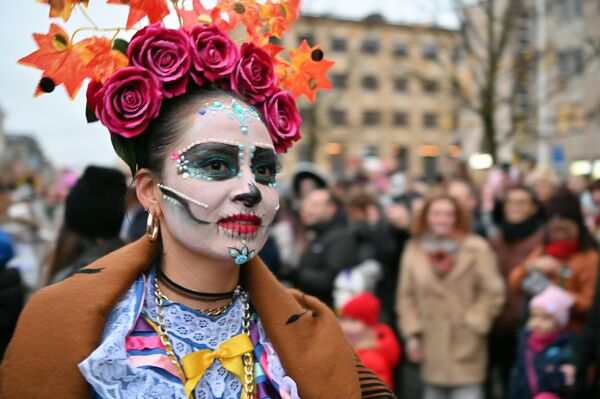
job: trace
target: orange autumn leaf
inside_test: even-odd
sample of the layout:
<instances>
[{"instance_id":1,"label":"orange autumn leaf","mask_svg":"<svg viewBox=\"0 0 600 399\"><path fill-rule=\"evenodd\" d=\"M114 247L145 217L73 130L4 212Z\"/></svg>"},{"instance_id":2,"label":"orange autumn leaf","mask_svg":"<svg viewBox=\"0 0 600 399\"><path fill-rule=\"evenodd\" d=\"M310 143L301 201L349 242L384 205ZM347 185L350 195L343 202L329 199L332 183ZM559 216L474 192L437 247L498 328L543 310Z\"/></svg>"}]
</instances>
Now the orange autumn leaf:
<instances>
[{"instance_id":1,"label":"orange autumn leaf","mask_svg":"<svg viewBox=\"0 0 600 399\"><path fill-rule=\"evenodd\" d=\"M126 27L129 29L145 17L148 17L150 24L163 21L161 20L170 13L167 3L167 0L108 0L107 4L115 4L126 5L130 7Z\"/></svg>"},{"instance_id":2,"label":"orange autumn leaf","mask_svg":"<svg viewBox=\"0 0 600 399\"><path fill-rule=\"evenodd\" d=\"M283 85L295 98L305 94L310 101L314 101L315 97L316 91L320 89L332 89L331 81L326 77L326 73L334 64L334 62L323 58L323 53L319 46L311 48L304 39L299 48L290 50L290 57L291 61L286 75L283 80Z\"/></svg>"},{"instance_id":3,"label":"orange autumn leaf","mask_svg":"<svg viewBox=\"0 0 600 399\"><path fill-rule=\"evenodd\" d=\"M113 49L111 41L104 37L92 37L83 40L73 46L80 49L86 69L88 77L97 81L103 82L118 70L128 65L129 63L127 56L119 51Z\"/></svg>"},{"instance_id":4,"label":"orange autumn leaf","mask_svg":"<svg viewBox=\"0 0 600 399\"><path fill-rule=\"evenodd\" d=\"M54 18L62 18L65 22L69 19L72 13L74 7L78 4L83 4L87 7L89 0L40 0L42 3L50 5L49 17Z\"/></svg>"},{"instance_id":5,"label":"orange autumn leaf","mask_svg":"<svg viewBox=\"0 0 600 399\"><path fill-rule=\"evenodd\" d=\"M71 98L74 98L82 84L83 80L87 77L84 58L82 55L81 49L77 49L73 47L66 32L56 24L51 24L48 34L33 34L34 38L39 48L28 56L21 58L18 62L22 64L38 68L43 71L42 77L50 78L56 86L63 84ZM41 88L38 86L35 95L43 94Z\"/></svg>"},{"instance_id":6,"label":"orange autumn leaf","mask_svg":"<svg viewBox=\"0 0 600 399\"><path fill-rule=\"evenodd\" d=\"M294 21L296 20L299 14L299 10L300 0L282 0L280 1L267 1L263 7L261 7L261 17L267 21L266 23L269 27L270 34L278 38L282 38L283 33L289 29Z\"/></svg>"},{"instance_id":7,"label":"orange autumn leaf","mask_svg":"<svg viewBox=\"0 0 600 399\"><path fill-rule=\"evenodd\" d=\"M221 28L229 31L233 30L241 23L243 23L250 38L255 38L259 36L258 31L264 24L260 17L260 13L261 5L255 0L223 0L218 2L216 6L211 9L210 15L214 23Z\"/></svg>"},{"instance_id":8,"label":"orange autumn leaf","mask_svg":"<svg viewBox=\"0 0 600 399\"><path fill-rule=\"evenodd\" d=\"M177 12L181 18L184 26L190 28L191 28L196 24L200 22L212 22L212 18L210 16L210 11L203 6L200 0L193 0L191 10L178 8Z\"/></svg>"}]
</instances>

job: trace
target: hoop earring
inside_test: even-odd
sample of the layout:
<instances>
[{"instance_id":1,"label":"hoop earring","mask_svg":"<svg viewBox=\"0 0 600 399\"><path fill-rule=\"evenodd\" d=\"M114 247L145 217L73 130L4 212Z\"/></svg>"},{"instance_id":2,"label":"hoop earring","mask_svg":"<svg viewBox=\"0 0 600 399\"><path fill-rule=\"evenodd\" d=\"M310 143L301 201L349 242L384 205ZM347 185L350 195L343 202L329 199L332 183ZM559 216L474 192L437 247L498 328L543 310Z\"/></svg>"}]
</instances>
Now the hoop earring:
<instances>
[{"instance_id":1,"label":"hoop earring","mask_svg":"<svg viewBox=\"0 0 600 399\"><path fill-rule=\"evenodd\" d=\"M149 212L148 215L146 227L146 233L147 237L150 242L155 242L158 236L160 227L160 223L158 218L155 218L151 212Z\"/></svg>"}]
</instances>

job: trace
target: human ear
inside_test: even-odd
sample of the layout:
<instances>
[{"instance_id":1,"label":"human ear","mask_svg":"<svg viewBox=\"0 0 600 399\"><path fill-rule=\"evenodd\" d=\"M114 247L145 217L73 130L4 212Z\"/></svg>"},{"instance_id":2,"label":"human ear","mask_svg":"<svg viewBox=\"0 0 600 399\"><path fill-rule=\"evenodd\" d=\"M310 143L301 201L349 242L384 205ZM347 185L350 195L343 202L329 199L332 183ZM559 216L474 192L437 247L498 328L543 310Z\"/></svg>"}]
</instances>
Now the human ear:
<instances>
[{"instance_id":1,"label":"human ear","mask_svg":"<svg viewBox=\"0 0 600 399\"><path fill-rule=\"evenodd\" d=\"M152 214L156 217L160 217L162 213L162 194L157 185L159 182L155 175L148 169L144 168L138 171L135 178L136 193L139 201L145 210Z\"/></svg>"}]
</instances>

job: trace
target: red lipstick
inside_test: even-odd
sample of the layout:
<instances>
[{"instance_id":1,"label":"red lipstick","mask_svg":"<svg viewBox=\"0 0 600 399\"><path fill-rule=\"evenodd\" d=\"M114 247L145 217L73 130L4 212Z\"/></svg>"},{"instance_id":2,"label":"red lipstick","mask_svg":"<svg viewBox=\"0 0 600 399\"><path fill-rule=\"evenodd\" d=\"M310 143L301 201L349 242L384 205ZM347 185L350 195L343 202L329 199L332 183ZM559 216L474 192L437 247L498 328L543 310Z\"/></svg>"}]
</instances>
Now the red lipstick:
<instances>
[{"instance_id":1,"label":"red lipstick","mask_svg":"<svg viewBox=\"0 0 600 399\"><path fill-rule=\"evenodd\" d=\"M245 213L239 213L220 219L217 223L219 227L236 232L240 234L256 234L261 226L262 219L256 215Z\"/></svg>"}]
</instances>

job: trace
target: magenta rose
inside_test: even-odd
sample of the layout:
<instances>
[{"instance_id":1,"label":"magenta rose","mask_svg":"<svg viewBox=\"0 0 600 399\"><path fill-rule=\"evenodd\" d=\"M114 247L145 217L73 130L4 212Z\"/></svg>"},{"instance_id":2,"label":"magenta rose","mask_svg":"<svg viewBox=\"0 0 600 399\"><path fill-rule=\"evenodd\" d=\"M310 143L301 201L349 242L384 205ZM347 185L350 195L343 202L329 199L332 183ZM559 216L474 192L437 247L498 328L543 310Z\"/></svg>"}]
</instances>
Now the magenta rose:
<instances>
[{"instance_id":1,"label":"magenta rose","mask_svg":"<svg viewBox=\"0 0 600 399\"><path fill-rule=\"evenodd\" d=\"M107 127L111 133L129 138L137 136L147 128L151 120L157 117L162 103L163 96L160 82L148 69L132 66L120 69L109 78L97 95L101 96L101 101L97 103L96 115L103 125Z\"/></svg>"},{"instance_id":2,"label":"magenta rose","mask_svg":"<svg viewBox=\"0 0 600 399\"><path fill-rule=\"evenodd\" d=\"M157 22L140 30L134 35L128 47L128 56L132 65L145 68L152 72L162 84L163 94L168 98L184 94L188 81L188 74L191 64L191 45L188 33L182 29L178 30L168 29Z\"/></svg>"},{"instance_id":3,"label":"magenta rose","mask_svg":"<svg viewBox=\"0 0 600 399\"><path fill-rule=\"evenodd\" d=\"M98 105L102 98L99 94L103 86L101 82L92 79L89 83L86 91L87 107L91 112L95 114L96 109Z\"/></svg>"},{"instance_id":4,"label":"magenta rose","mask_svg":"<svg viewBox=\"0 0 600 399\"><path fill-rule=\"evenodd\" d=\"M201 85L207 80L213 82L222 78L228 78L233 71L239 59L239 50L237 46L229 37L226 32L215 25L197 25L191 30L193 62L191 72L192 77L197 84Z\"/></svg>"},{"instance_id":5,"label":"magenta rose","mask_svg":"<svg viewBox=\"0 0 600 399\"><path fill-rule=\"evenodd\" d=\"M276 77L273 65L273 61L269 53L252 43L248 42L242 45L241 50L241 57L230 79L231 90L245 98L249 102L253 104L263 103L264 99L276 90Z\"/></svg>"},{"instance_id":6,"label":"magenta rose","mask_svg":"<svg viewBox=\"0 0 600 399\"><path fill-rule=\"evenodd\" d=\"M298 141L301 137L300 133L301 119L294 98L286 91L280 90L267 99L263 105L264 116L277 153L286 152L293 144L293 142Z\"/></svg>"}]
</instances>

